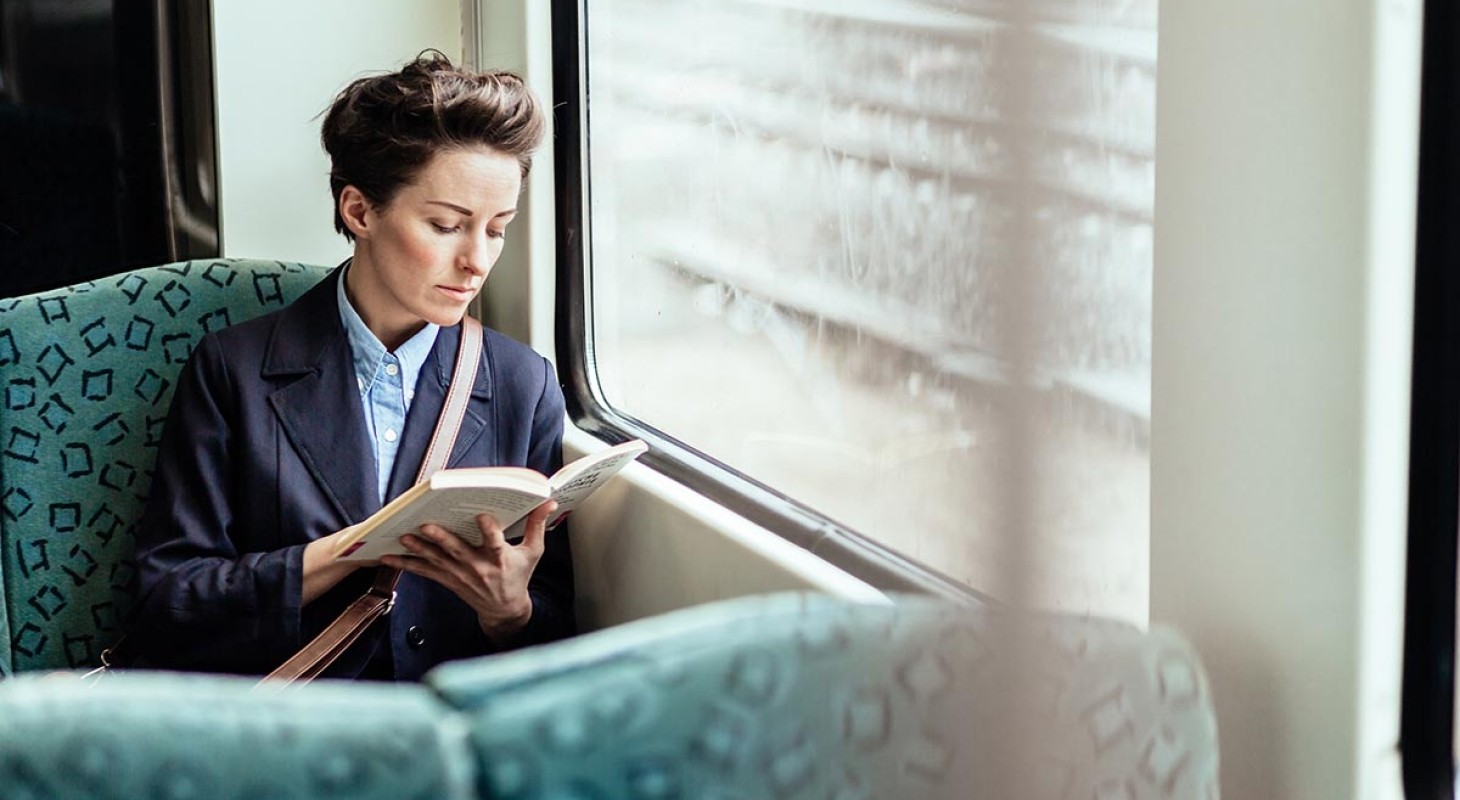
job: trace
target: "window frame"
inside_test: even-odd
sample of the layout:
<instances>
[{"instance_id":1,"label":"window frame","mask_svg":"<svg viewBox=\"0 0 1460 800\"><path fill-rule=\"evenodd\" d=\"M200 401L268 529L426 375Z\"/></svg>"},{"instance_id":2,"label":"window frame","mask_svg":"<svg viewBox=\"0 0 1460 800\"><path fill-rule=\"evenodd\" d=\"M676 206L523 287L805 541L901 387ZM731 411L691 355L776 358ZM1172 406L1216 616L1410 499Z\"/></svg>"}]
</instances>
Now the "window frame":
<instances>
[{"instance_id":1,"label":"window frame","mask_svg":"<svg viewBox=\"0 0 1460 800\"><path fill-rule=\"evenodd\" d=\"M597 380L592 340L591 266L591 222L585 214L592 183L587 170L591 104L588 100L585 0L551 0L553 67L556 297L554 318L556 363L570 419L583 430L612 444L642 438L651 448L639 461L882 591L928 594L968 604L1003 605L997 600L899 552L748 475L609 405Z\"/></svg>"}]
</instances>

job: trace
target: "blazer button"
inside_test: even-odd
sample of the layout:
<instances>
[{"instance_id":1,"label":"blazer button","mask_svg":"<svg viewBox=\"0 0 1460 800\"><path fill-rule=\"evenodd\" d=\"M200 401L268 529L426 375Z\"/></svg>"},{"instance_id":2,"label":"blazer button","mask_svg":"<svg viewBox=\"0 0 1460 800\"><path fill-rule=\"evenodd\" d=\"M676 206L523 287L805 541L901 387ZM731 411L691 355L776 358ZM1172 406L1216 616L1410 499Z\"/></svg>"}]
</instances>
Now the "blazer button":
<instances>
[{"instance_id":1,"label":"blazer button","mask_svg":"<svg viewBox=\"0 0 1460 800\"><path fill-rule=\"evenodd\" d=\"M407 629L406 636L407 642L411 648L418 649L424 645L426 639L424 633L419 626L412 626Z\"/></svg>"}]
</instances>

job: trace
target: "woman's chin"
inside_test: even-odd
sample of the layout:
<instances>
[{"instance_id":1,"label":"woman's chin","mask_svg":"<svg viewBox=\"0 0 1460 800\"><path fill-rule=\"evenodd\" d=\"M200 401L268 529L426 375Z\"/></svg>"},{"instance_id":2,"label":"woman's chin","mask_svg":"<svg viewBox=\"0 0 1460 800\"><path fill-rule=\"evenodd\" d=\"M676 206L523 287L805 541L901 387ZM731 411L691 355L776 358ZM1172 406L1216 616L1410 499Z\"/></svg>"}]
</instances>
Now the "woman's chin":
<instances>
[{"instance_id":1,"label":"woman's chin","mask_svg":"<svg viewBox=\"0 0 1460 800\"><path fill-rule=\"evenodd\" d=\"M424 321L443 327L453 327L460 323L466 315L467 309L463 307L457 309L437 311L433 312L430 316L425 317Z\"/></svg>"}]
</instances>

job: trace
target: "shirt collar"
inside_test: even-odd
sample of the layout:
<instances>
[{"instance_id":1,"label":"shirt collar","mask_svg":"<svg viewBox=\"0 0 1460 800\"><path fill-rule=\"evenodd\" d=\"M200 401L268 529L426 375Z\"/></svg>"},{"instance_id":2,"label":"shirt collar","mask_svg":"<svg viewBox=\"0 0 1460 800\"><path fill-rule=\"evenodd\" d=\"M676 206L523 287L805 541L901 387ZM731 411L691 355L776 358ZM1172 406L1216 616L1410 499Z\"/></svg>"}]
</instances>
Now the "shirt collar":
<instances>
[{"instance_id":1,"label":"shirt collar","mask_svg":"<svg viewBox=\"0 0 1460 800\"><path fill-rule=\"evenodd\" d=\"M382 342L371 332L348 299L345 290L346 272L351 265L347 260L337 284L337 301L340 317L350 345L357 383L362 395L370 390L380 365L389 353ZM428 322L421 330L396 349L395 353L402 370L402 382L407 391L413 391L421 367L433 348L440 326Z\"/></svg>"},{"instance_id":2,"label":"shirt collar","mask_svg":"<svg viewBox=\"0 0 1460 800\"><path fill-rule=\"evenodd\" d=\"M397 348L394 354L400 362L403 384L407 400L413 397L415 388L422 366L433 350L440 326L428 322L423 329Z\"/></svg>"}]
</instances>

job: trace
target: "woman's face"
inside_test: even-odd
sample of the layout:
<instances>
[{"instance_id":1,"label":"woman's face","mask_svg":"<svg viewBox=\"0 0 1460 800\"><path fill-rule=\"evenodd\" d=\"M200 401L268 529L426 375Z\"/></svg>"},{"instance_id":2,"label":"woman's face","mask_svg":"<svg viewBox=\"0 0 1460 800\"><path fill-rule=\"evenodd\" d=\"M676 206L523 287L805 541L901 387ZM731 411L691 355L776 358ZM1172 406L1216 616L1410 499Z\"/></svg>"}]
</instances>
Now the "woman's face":
<instances>
[{"instance_id":1,"label":"woman's face","mask_svg":"<svg viewBox=\"0 0 1460 800\"><path fill-rule=\"evenodd\" d=\"M448 327L460 321L470 300L477 295L503 247L506 227L515 214L521 186L520 165L515 158L487 148L438 152L384 209L373 206L355 189L348 186L341 194L341 214L356 236L355 257L347 273L346 293L368 327L392 351L429 322Z\"/></svg>"}]
</instances>

